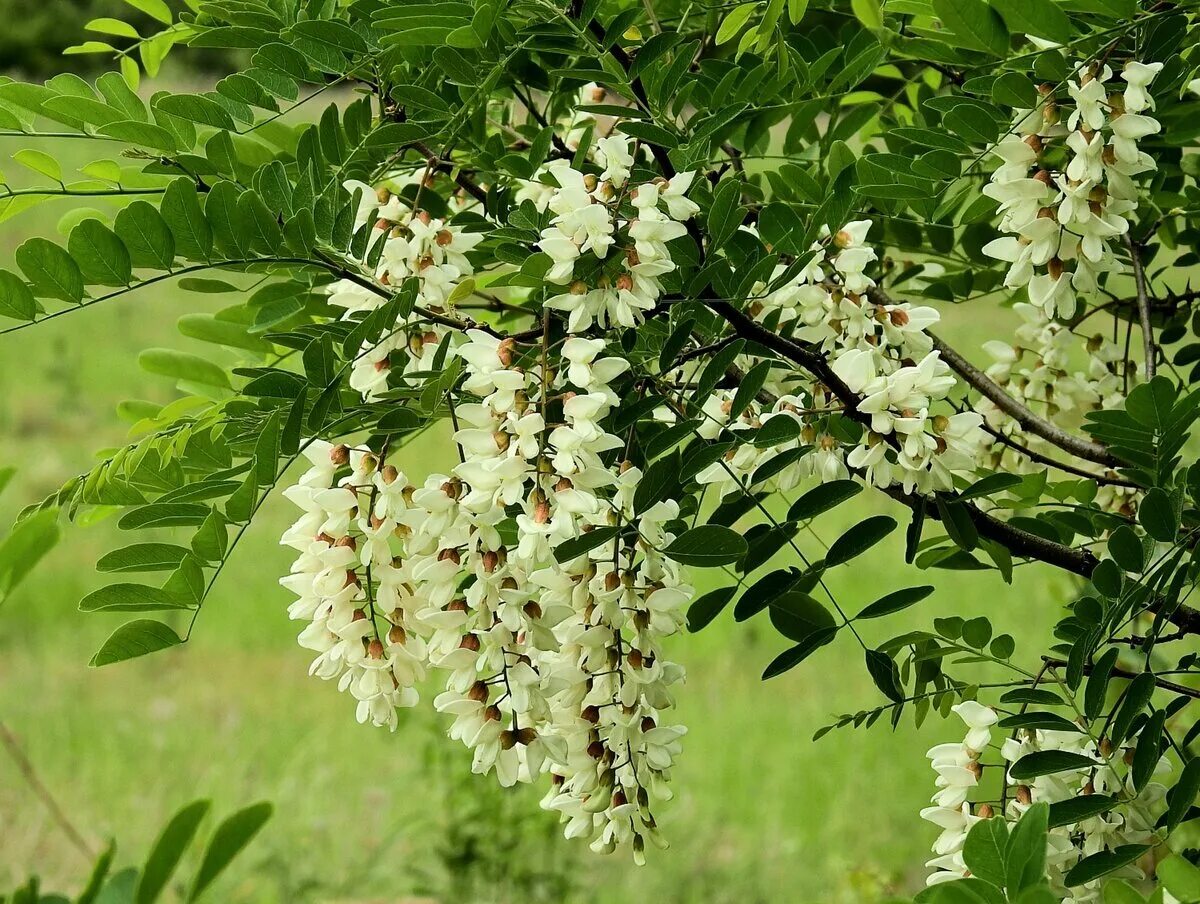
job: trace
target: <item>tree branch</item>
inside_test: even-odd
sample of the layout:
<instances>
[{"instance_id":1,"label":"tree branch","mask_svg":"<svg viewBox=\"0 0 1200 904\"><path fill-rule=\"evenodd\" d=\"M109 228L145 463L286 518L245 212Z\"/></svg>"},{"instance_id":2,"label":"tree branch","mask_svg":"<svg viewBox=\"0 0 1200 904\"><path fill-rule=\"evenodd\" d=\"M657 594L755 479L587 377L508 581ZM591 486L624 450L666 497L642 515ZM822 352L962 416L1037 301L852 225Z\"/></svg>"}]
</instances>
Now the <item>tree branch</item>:
<instances>
[{"instance_id":1,"label":"tree branch","mask_svg":"<svg viewBox=\"0 0 1200 904\"><path fill-rule=\"evenodd\" d=\"M1130 254L1136 287L1137 304L1143 340L1146 380L1154 379L1156 371L1156 349L1151 319L1150 302L1140 248L1128 233L1125 237L1125 242Z\"/></svg>"},{"instance_id":2,"label":"tree branch","mask_svg":"<svg viewBox=\"0 0 1200 904\"><path fill-rule=\"evenodd\" d=\"M768 330L728 301L707 301L708 307L727 321L738 334L778 353L809 371L842 402L846 414L860 423L869 425L870 418L858 409L860 400L833 371L824 356L788 338ZM983 511L971 502L959 502L968 513L980 536L999 543L1015 555L1044 562L1084 578L1090 578L1100 561L1092 552L1053 541L1024 530ZM1189 633L1200 633L1200 611L1180 605L1167 616L1168 620ZM908 494L896 485L885 490L888 495L914 510L925 501L921 496ZM940 514L935 506L927 506L927 515L940 521ZM1157 612L1163 603L1152 599L1146 608ZM884 436L885 441L896 442L893 436ZM954 494L943 494L945 498L954 499Z\"/></svg>"},{"instance_id":3,"label":"tree branch","mask_svg":"<svg viewBox=\"0 0 1200 904\"><path fill-rule=\"evenodd\" d=\"M1012 417L1028 432L1038 436L1072 455L1111 468L1120 467L1123 463L1109 452L1103 445L1076 436L1041 417L1014 398L981 370L934 334L929 332L934 347L949 366L966 382ZM868 294L875 303L883 305L895 304L881 288L868 289Z\"/></svg>"}]
</instances>

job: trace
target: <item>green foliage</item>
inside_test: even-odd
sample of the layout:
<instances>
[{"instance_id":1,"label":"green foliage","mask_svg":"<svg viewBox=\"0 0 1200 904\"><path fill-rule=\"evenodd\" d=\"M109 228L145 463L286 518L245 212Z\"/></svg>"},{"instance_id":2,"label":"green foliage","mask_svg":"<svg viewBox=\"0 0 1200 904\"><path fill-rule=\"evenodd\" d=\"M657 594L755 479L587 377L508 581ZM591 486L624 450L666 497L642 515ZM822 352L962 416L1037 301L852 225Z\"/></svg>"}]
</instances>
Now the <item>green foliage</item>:
<instances>
[{"instance_id":1,"label":"green foliage","mask_svg":"<svg viewBox=\"0 0 1200 904\"><path fill-rule=\"evenodd\" d=\"M972 610L880 642L860 637L856 623L888 618L927 598L931 586L911 586L846 609L823 584L826 570L891 555L898 519L872 513L809 557L799 542L871 481L864 468L811 468L826 479L779 506L775 479L838 444L903 443L873 419L801 324L761 310L761 301L810 264L825 230L869 214L889 259L873 273L871 289L931 302L970 302L1011 289L983 246L995 236L996 200L980 190L990 148L1011 132L1015 110L1054 113L1046 99L1071 79L1067 54L1026 37L1069 47L1070 58L1161 63L1158 114L1168 128L1147 143L1161 164L1132 220L1129 251L1161 280L1165 255L1193 264L1198 174L1189 154L1200 104L1185 91L1195 66L1192 11L1108 0L1065 5L1049 0L852 1L847 10L794 0L742 3L701 16L672 2L616 7L521 0L398 4L387 0L167 3L126 0L128 16L99 15L74 53L112 56L119 72L0 84L0 128L9 136L67 134L98 150L75 174L41 149L12 152L34 188L2 187L0 220L55 198L115 197L126 203L112 216L79 212L63 221L63 241L29 237L0 276L0 311L11 332L172 279L189 292L228 298L220 311L171 311L182 336L211 346L211 354L152 347L138 357L141 368L170 382L179 397L164 408L137 406L128 440L24 515L0 551L0 600L57 536L56 518L115 516L121 531L159 531L102 556L98 570L125 578L86 595L81 610L140 614L115 630L91 661L103 666L184 644L225 563L288 468L316 441L350 439L378 454L431 425L456 419L462 365L443 348L428 368L394 374L376 397L349 385L366 348L387 338L422 344L421 323L508 337L527 371L569 335L564 319L544 312L551 258L538 241L553 215L518 197L556 160L594 169L581 136L555 125L578 114L621 119L642 184L694 170L697 216L669 247L677 269L663 276L663 301L637 323L602 331L605 346L628 362L610 427L626 441L604 464L642 469L631 503L639 517L668 499L679 502L662 555L680 565L718 569L733 581L692 601L687 628L700 632L731 605L737 623L757 616L787 643L763 675L782 675L841 638L887 702L837 719L837 726L923 720L979 693L962 666L1010 669L1018 677L1001 730L1075 732L1131 749L1126 777L1135 793L1146 788L1165 750L1181 760L1162 826L1168 832L1189 818L1200 782L1188 749L1198 730L1178 724L1191 689L1162 675L1195 672L1195 655L1164 661L1155 646L1200 632L1200 616L1186 604L1195 583L1200 474L1188 447L1200 406L1187 378L1149 375L1163 347L1176 367L1200 366L1190 287L1145 309L1119 304L1112 323L1146 330L1150 368L1121 404L1097 405L1059 450L1080 461L1025 472L983 467L935 487L885 480L887 493L911 509L903 559L921 569L986 570L1011 583L1016 559L1062 567L1082 583L1050 639L1020 638L1040 672L1013 663L1018 641ZM1104 793L1032 808L1015 827L987 819L972 830L964 853L974 878L932 891L923 900L1042 901L1046 831L1108 813L1119 801ZM415 278L396 286L375 277L393 226L379 209L391 201L484 236L471 255L478 276L435 307L422 305ZM203 92L138 92L139 78L201 48L234 48L247 62ZM161 893L204 814L198 806L169 825L135 885L138 904ZM218 827L190 890L196 898L259 828L270 810L250 808ZM644 541L636 525L611 519L554 544L554 559L568 564L608 544L631 551ZM1036 750L1011 764L1014 781L1096 769L1099 761L1070 751ZM796 390L812 421L777 416L734 429L776 377ZM1085 884L1135 862L1150 845L1115 846L1079 860L1066 879ZM349 315L328 300L335 280L376 296L378 306ZM738 478L728 464L739 451L785 447ZM1129 511L1096 503L1098 483L1130 490ZM729 472L722 498L704 498L713 468ZM714 430L710 401L737 384ZM609 265L598 258L583 276L607 286ZM338 104L327 90L350 84L361 94ZM455 304L485 297L478 322ZM800 371L823 388L801 399ZM594 81L614 96L577 98ZM146 613L189 618L186 631ZM770 567L785 548L802 564ZM311 121L284 116L310 101Z\"/></svg>"},{"instance_id":2,"label":"green foliage","mask_svg":"<svg viewBox=\"0 0 1200 904\"><path fill-rule=\"evenodd\" d=\"M184 855L193 844L211 806L209 801L198 800L181 808L166 824L141 866L114 870L116 843L111 843L97 859L81 893L73 899L76 904L151 904L162 899ZM194 902L242 851L271 816L272 805L264 802L252 805L229 816L219 824L205 845L200 865L185 899ZM2 900L18 904L55 904L69 900L66 896L43 893L38 877L34 876Z\"/></svg>"}]
</instances>

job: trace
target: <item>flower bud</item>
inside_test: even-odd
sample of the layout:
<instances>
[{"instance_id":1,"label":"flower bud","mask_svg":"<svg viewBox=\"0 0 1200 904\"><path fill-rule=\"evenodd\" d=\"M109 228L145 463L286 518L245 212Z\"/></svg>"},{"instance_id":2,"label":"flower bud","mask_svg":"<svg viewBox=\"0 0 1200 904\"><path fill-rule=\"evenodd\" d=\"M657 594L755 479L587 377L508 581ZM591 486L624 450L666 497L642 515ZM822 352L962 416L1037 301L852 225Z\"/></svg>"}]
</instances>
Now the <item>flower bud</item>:
<instances>
[{"instance_id":1,"label":"flower bud","mask_svg":"<svg viewBox=\"0 0 1200 904\"><path fill-rule=\"evenodd\" d=\"M474 634L467 634L462 637L459 645L461 649L465 649L474 652L478 652L481 645L479 637Z\"/></svg>"},{"instance_id":2,"label":"flower bud","mask_svg":"<svg viewBox=\"0 0 1200 904\"><path fill-rule=\"evenodd\" d=\"M374 638L369 641L367 649L367 653L370 658L374 660L382 660L384 653L383 645L378 638Z\"/></svg>"},{"instance_id":3,"label":"flower bud","mask_svg":"<svg viewBox=\"0 0 1200 904\"><path fill-rule=\"evenodd\" d=\"M500 747L504 750L512 749L516 745L517 739L516 733L511 730L506 729L501 731L499 738Z\"/></svg>"},{"instance_id":4,"label":"flower bud","mask_svg":"<svg viewBox=\"0 0 1200 904\"><path fill-rule=\"evenodd\" d=\"M382 479L386 485L390 485L398 479L399 473L395 467L389 464L384 466L380 473Z\"/></svg>"},{"instance_id":5,"label":"flower bud","mask_svg":"<svg viewBox=\"0 0 1200 904\"><path fill-rule=\"evenodd\" d=\"M983 803L984 804L979 804L974 815L981 819L991 819L994 815L994 810L989 804Z\"/></svg>"},{"instance_id":6,"label":"flower bud","mask_svg":"<svg viewBox=\"0 0 1200 904\"><path fill-rule=\"evenodd\" d=\"M407 639L405 629L399 624L393 624L388 633L388 642L394 645L404 645Z\"/></svg>"},{"instance_id":7,"label":"flower bud","mask_svg":"<svg viewBox=\"0 0 1200 904\"><path fill-rule=\"evenodd\" d=\"M481 680L477 680L470 688L467 695L469 699L478 703L482 704L486 703L489 697L489 689L486 683Z\"/></svg>"},{"instance_id":8,"label":"flower bud","mask_svg":"<svg viewBox=\"0 0 1200 904\"><path fill-rule=\"evenodd\" d=\"M1031 789L1025 785L1018 785L1015 794L1016 800L1023 805L1028 805L1032 803L1032 796Z\"/></svg>"},{"instance_id":9,"label":"flower bud","mask_svg":"<svg viewBox=\"0 0 1200 904\"><path fill-rule=\"evenodd\" d=\"M330 459L333 464L338 465L343 465L349 462L350 454L350 450L348 446L344 444L338 444L331 449L330 454Z\"/></svg>"}]
</instances>

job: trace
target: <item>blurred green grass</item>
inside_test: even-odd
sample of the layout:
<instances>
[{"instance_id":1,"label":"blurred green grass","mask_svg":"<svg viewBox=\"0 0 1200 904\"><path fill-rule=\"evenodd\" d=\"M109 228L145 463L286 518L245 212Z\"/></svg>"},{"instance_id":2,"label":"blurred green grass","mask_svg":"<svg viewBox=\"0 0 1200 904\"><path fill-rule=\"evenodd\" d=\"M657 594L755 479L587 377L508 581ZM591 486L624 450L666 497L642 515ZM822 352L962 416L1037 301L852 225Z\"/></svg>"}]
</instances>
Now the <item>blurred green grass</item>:
<instances>
[{"instance_id":1,"label":"blurred green grass","mask_svg":"<svg viewBox=\"0 0 1200 904\"><path fill-rule=\"evenodd\" d=\"M21 738L43 778L90 840L117 836L126 860L134 862L175 807L200 795L215 799L218 813L264 798L276 802L276 818L213 893L212 900L240 902L375 901L626 901L633 898L679 902L876 901L919 887L933 831L916 817L933 789L923 750L960 730L932 719L920 734L910 726L835 731L813 744L811 734L838 714L882 704L851 638L843 637L792 672L764 684L758 675L786 644L762 617L735 626L728 611L702 634L676 637L669 649L689 670L677 715L690 729L661 824L673 847L640 869L618 857L598 858L579 843L560 840L552 818L537 811L541 788L503 792L469 771L469 754L442 734L446 725L428 707L406 713L396 734L356 725L350 700L306 673L309 655L294 644L297 627L285 618L289 595L275 584L289 560L275 540L290 517L286 504L274 499L234 554L186 647L97 671L85 666L92 652L120 619L76 612L76 600L103 581L91 567L102 551L122 543L111 521L71 529L22 590L0 607L0 717ZM112 411L122 398L171 399L172 387L139 371L135 353L148 345L190 346L173 328L177 317L220 297L189 297L166 284L0 339L0 463L19 466L19 477L0 500L0 513L8 517L90 463L93 450L122 441L124 427ZM1019 567L1012 588L991 573L918 572L904 567L895 547L835 571L827 582L844 609L854 611L896 587L932 582L938 591L913 611L862 626L868 644L929 622L937 614L989 615L1000 632L1045 636L1070 588L1066 579ZM8 760L0 757L0 888L35 870L54 887L77 887L86 868ZM29 234L49 234L72 205L58 201L0 225L0 262ZM818 529L826 542L868 512L905 513L880 494L864 493L855 504L824 518ZM444 436L430 435L407 450L406 471L419 475L445 461ZM972 322L950 323L947 333L977 344L990 324L975 311ZM52 148L80 165L96 150L72 141ZM798 543L817 558L819 540L803 533ZM4 158L27 142L0 148Z\"/></svg>"}]
</instances>

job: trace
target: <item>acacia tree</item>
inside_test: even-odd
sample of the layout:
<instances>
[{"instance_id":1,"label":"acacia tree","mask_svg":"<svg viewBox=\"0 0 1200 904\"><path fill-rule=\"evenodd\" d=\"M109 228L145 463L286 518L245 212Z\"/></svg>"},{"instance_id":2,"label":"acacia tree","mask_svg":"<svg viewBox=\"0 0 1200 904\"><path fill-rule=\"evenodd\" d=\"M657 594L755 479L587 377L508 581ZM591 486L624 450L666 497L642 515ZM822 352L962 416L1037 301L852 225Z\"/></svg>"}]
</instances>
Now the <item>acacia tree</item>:
<instances>
[{"instance_id":1,"label":"acacia tree","mask_svg":"<svg viewBox=\"0 0 1200 904\"><path fill-rule=\"evenodd\" d=\"M5 217L54 196L137 195L111 220L81 218L63 244L31 237L0 277L0 309L15 332L171 279L194 293L227 292L229 307L181 317L180 332L237 352L238 367L166 348L144 351L141 366L175 381L184 396L163 408L130 402L131 438L30 511L113 513L123 530L192 529L110 551L98 567L123 578L85 597L82 609L137 612L93 657L97 667L185 643L225 562L277 486L302 512L281 540L298 554L285 585L312 672L354 698L359 721L392 728L426 685L480 774L543 785L569 836L643 859L685 731L670 716L682 669L667 658L666 638L720 617L767 619L791 644L763 674L782 675L828 644L863 663L886 702L840 719L837 726L954 715L968 728L963 742L934 747L929 901L1042 901L1143 900L1122 879L1156 875L1179 900L1200 900L1200 875L1185 857L1165 857L1200 788L1192 682L1200 612L1191 607L1200 473L1185 450L1200 398L1190 390L1200 352L1189 277L1200 197L1194 4L1115 0L857 0L850 3L545 0L190 0L177 19L163 0L126 0L164 25L152 36L109 18L88 26L110 37L72 50L114 55L119 73L0 84L0 125L8 134L86 139L95 159L72 180L43 152L12 154L47 184L4 193ZM919 584L873 600L834 599L823 575L885 553L898 518L875 513L819 548L800 535L836 506L871 492L876 510L906 513L904 560L915 569L990 570L1003 582L1025 563L1079 578L1051 637L994 635L988 618L950 618L868 647L855 626L914 606L933 589ZM170 51L238 47L249 62L202 94L134 91ZM432 427L445 437L445 467L417 486L405 475L405 443ZM947 304L994 334L982 347L950 347L935 330ZM719 588L698 596L694 569L714 569ZM183 635L147 612L183 612Z\"/></svg>"}]
</instances>

